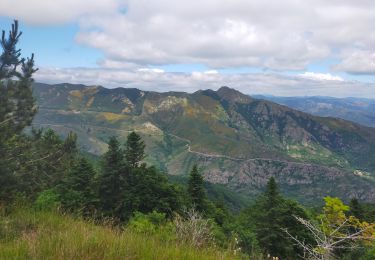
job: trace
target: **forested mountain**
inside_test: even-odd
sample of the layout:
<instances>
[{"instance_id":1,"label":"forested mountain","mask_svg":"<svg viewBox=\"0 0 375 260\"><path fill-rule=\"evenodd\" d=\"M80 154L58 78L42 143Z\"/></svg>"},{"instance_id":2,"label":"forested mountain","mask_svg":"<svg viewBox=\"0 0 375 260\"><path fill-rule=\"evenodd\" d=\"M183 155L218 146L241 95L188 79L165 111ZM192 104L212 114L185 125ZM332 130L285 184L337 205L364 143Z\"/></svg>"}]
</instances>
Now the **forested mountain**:
<instances>
[{"instance_id":1,"label":"forested mountain","mask_svg":"<svg viewBox=\"0 0 375 260\"><path fill-rule=\"evenodd\" d=\"M319 116L340 118L358 123L366 126L375 127L375 99L357 98L340 98L312 96L313 97L289 97L267 96L258 95L257 98L264 99L280 104L308 113Z\"/></svg>"},{"instance_id":2,"label":"forested mountain","mask_svg":"<svg viewBox=\"0 0 375 260\"><path fill-rule=\"evenodd\" d=\"M34 85L34 94L39 106L39 111L33 122L34 126L51 127L63 136L72 131L77 132L80 147L93 155L99 155L106 151L109 136L115 135L123 139L134 129L145 140L148 157L144 159L173 175L183 174L197 162L204 170L205 179L213 183L224 184L232 189L249 195L256 194L263 188L269 177L274 176L287 194L307 203L312 203L319 197L330 195L346 198L355 197L368 201L375 200L375 129L340 119L313 116L269 101L253 98L227 87L223 87L216 91L210 90L202 90L191 94L179 92L158 93L125 88L109 89L99 86L90 86L66 84L51 85L38 83Z\"/></svg>"}]
</instances>

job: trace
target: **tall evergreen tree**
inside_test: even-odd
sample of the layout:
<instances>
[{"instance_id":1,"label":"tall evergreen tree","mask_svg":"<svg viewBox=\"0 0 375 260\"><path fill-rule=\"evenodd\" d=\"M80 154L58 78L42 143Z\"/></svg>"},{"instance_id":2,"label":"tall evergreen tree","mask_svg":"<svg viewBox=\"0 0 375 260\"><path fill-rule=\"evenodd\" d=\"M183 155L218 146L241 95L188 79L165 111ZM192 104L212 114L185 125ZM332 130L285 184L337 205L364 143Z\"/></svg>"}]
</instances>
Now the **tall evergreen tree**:
<instances>
[{"instance_id":1,"label":"tall evergreen tree","mask_svg":"<svg viewBox=\"0 0 375 260\"><path fill-rule=\"evenodd\" d=\"M121 207L121 203L123 180L121 177L121 172L124 167L123 158L124 160L123 152L120 146L120 144L116 137L111 137L108 144L108 151L103 155L102 162L101 173L99 177L99 196L100 204L101 208L105 214L110 215L116 215Z\"/></svg>"},{"instance_id":2,"label":"tall evergreen tree","mask_svg":"<svg viewBox=\"0 0 375 260\"><path fill-rule=\"evenodd\" d=\"M31 85L33 81L32 75L38 70L34 68L34 55L27 59L21 58L21 50L16 47L17 44L22 33L18 29L18 21L13 22L11 32L10 30L7 38L4 30L2 31L1 46L3 51L0 57L0 127L0 142L4 142L4 139L21 132L25 126L29 126L36 111L35 101L32 95ZM17 70L20 65L21 67L21 71Z\"/></svg>"},{"instance_id":3,"label":"tall evergreen tree","mask_svg":"<svg viewBox=\"0 0 375 260\"><path fill-rule=\"evenodd\" d=\"M207 201L206 192L204 187L204 183L203 176L199 173L197 165L194 165L189 177L188 186L188 192L191 202L196 209L201 212L203 212L208 209L207 208Z\"/></svg>"},{"instance_id":4,"label":"tall evergreen tree","mask_svg":"<svg viewBox=\"0 0 375 260\"><path fill-rule=\"evenodd\" d=\"M281 230L282 226L280 224L280 207L283 202L282 197L279 192L275 179L271 177L267 184L265 191L260 200L257 201L257 209L259 214L256 219L257 219L257 224L256 229L258 240L262 247L266 249L272 256L279 256L280 251L286 246L280 242L285 239L283 231Z\"/></svg>"},{"instance_id":5,"label":"tall evergreen tree","mask_svg":"<svg viewBox=\"0 0 375 260\"><path fill-rule=\"evenodd\" d=\"M44 131L40 131L35 134L19 137L16 146L21 146L22 153L15 151L17 156L16 165L13 169L17 172L18 182L18 187L30 197L34 197L35 195L43 190L52 188L61 183L63 179L69 172L73 164L74 165L77 153L77 148L76 144L77 138L76 134L70 133L66 139L64 140L55 132L51 129Z\"/></svg>"},{"instance_id":6,"label":"tall evergreen tree","mask_svg":"<svg viewBox=\"0 0 375 260\"><path fill-rule=\"evenodd\" d=\"M64 180L62 184L59 189L62 202L64 207L70 210L77 210L84 214L89 213L93 207L95 198L95 194L94 190L93 183L95 172L92 165L86 158L83 157L78 159Z\"/></svg>"},{"instance_id":7,"label":"tall evergreen tree","mask_svg":"<svg viewBox=\"0 0 375 260\"><path fill-rule=\"evenodd\" d=\"M21 50L16 47L22 33L18 30L18 22L14 21L7 37L5 31L2 31L1 44L2 52L0 55L0 200L7 200L12 197L13 189L17 186L17 182L14 171L10 166L9 161L13 158L9 158L9 154L12 154L14 149L14 141L10 139L18 134L20 134L24 127L30 125L32 119L36 112L36 108L31 88L32 76L36 69L34 69L34 54L28 59L21 58ZM21 65L21 71L17 70Z\"/></svg>"},{"instance_id":8,"label":"tall evergreen tree","mask_svg":"<svg viewBox=\"0 0 375 260\"><path fill-rule=\"evenodd\" d=\"M250 226L255 227L256 236L260 246L264 249L267 254L284 259L297 259L302 252L287 236L283 229L285 229L299 237L302 237L307 240L311 238L306 229L298 224L294 216L297 216L307 218L307 214L305 212L296 202L283 198L275 180L272 176L267 184L264 192L256 202L254 207L251 209Z\"/></svg>"},{"instance_id":9,"label":"tall evergreen tree","mask_svg":"<svg viewBox=\"0 0 375 260\"><path fill-rule=\"evenodd\" d=\"M133 132L132 132L128 135L127 140L125 146L125 158L127 163L131 168L135 168L139 167L141 161L144 159L145 155L144 151L145 147L144 141L141 138L137 133Z\"/></svg>"}]
</instances>

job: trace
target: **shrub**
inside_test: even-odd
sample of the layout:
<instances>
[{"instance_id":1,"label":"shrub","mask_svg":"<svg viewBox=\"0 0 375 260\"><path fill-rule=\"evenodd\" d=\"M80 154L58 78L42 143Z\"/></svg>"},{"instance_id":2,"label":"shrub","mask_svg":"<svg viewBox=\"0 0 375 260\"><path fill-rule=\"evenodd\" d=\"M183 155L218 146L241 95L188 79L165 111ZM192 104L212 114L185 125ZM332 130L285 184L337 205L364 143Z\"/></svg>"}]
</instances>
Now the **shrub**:
<instances>
[{"instance_id":1,"label":"shrub","mask_svg":"<svg viewBox=\"0 0 375 260\"><path fill-rule=\"evenodd\" d=\"M133 230L140 233L147 233L154 234L157 229L166 223L166 214L164 213L159 213L155 211L152 212L147 214L144 214L140 212L135 212L133 216L130 220L128 224L128 228L129 227Z\"/></svg>"},{"instance_id":2,"label":"shrub","mask_svg":"<svg viewBox=\"0 0 375 260\"><path fill-rule=\"evenodd\" d=\"M190 245L195 247L200 248L213 244L213 227L210 220L203 218L195 209L191 209L184 212L184 217L177 214L174 219L174 223L177 237L181 242L186 243Z\"/></svg>"},{"instance_id":3,"label":"shrub","mask_svg":"<svg viewBox=\"0 0 375 260\"><path fill-rule=\"evenodd\" d=\"M49 190L45 190L39 193L36 200L34 204L37 209L42 210L57 210L60 206L60 202L58 194L52 189L47 189Z\"/></svg>"}]
</instances>

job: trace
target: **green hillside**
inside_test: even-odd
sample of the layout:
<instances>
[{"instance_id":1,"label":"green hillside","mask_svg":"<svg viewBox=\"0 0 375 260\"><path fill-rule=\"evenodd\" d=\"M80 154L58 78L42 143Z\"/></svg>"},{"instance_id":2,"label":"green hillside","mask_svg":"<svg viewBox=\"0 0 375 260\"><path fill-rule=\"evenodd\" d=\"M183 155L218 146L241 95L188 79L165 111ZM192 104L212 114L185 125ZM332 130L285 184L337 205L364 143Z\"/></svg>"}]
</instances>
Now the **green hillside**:
<instances>
[{"instance_id":1,"label":"green hillside","mask_svg":"<svg viewBox=\"0 0 375 260\"><path fill-rule=\"evenodd\" d=\"M36 83L34 87L34 93L39 105L39 111L34 121L34 127L51 127L64 136L70 131L76 132L82 149L92 154L99 155L105 151L108 138L113 135L118 136L122 142L130 131L134 130L141 134L146 143L148 157L145 160L174 176L184 174L198 161L209 182L221 184L247 195L259 194L270 176L274 176L289 196L293 196L306 203L313 203L318 196L334 195L347 199L354 197L369 201L375 199L374 175L375 171L375 130L344 120L316 117L268 101L251 98L225 86L217 91L208 90L196 92L192 94L176 92L158 93L125 88L109 89L98 86L88 86L66 84L50 85Z\"/></svg>"}]
</instances>

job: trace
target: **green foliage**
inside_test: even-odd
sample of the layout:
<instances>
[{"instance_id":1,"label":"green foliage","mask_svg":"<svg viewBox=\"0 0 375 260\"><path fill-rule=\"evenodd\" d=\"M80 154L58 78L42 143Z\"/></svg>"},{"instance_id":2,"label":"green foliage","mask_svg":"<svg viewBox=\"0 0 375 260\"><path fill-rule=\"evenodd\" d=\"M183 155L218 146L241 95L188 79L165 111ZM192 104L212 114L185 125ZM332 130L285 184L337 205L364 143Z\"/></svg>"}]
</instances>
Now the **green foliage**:
<instances>
[{"instance_id":1,"label":"green foliage","mask_svg":"<svg viewBox=\"0 0 375 260\"><path fill-rule=\"evenodd\" d=\"M165 239L164 230L159 230L152 234L137 233L129 227L122 231L118 229L107 226L96 225L91 221L84 220L77 218L73 218L68 215L62 215L45 211L17 210L9 215L0 217L0 259L103 259L105 260L116 259L205 259L210 260L223 259L241 259L233 255L233 253L217 247L212 247L196 248L175 239Z\"/></svg>"},{"instance_id":2,"label":"green foliage","mask_svg":"<svg viewBox=\"0 0 375 260\"><path fill-rule=\"evenodd\" d=\"M155 211L152 212L147 214L144 214L139 212L135 212L132 218L129 220L128 225L131 229L139 233L154 234L160 226L166 224L166 214L164 213L159 213Z\"/></svg>"},{"instance_id":3,"label":"green foliage","mask_svg":"<svg viewBox=\"0 0 375 260\"><path fill-rule=\"evenodd\" d=\"M154 210L166 213L171 216L173 212L181 207L180 191L176 186L170 183L167 178L154 167L146 167L146 164L139 165L140 160L143 158L144 144L139 135L134 132L130 134L123 150L116 138L110 138L108 151L103 156L101 170L98 179L100 207L103 213L121 220L126 220L130 218L134 212L150 213Z\"/></svg>"},{"instance_id":4,"label":"green foliage","mask_svg":"<svg viewBox=\"0 0 375 260\"><path fill-rule=\"evenodd\" d=\"M17 172L18 182L18 188L32 198L36 197L36 194L46 189L52 188L61 183L65 175L69 172L70 168L74 163L75 157L77 153L76 144L76 136L72 133L63 141L53 130L49 129L47 130L34 133L30 136L24 136L17 139L17 144L22 147L22 155L17 157L15 161L18 165L15 168Z\"/></svg>"},{"instance_id":5,"label":"green foliage","mask_svg":"<svg viewBox=\"0 0 375 260\"><path fill-rule=\"evenodd\" d=\"M144 159L145 155L144 153L145 145L141 138L137 133L133 132L132 132L128 135L125 147L125 158L128 165L132 168L140 167L139 166L140 162Z\"/></svg>"},{"instance_id":6,"label":"green foliage","mask_svg":"<svg viewBox=\"0 0 375 260\"><path fill-rule=\"evenodd\" d=\"M26 62L21 56L20 50L16 46L22 33L18 31L18 22L15 20L7 38L4 30L2 34L1 42L2 52L0 55L0 145L0 201L5 200L9 200L12 196L17 186L17 181L10 163L13 159L12 155L15 149L14 141L24 128L30 124L36 112L36 107L34 103L34 99L32 95L31 84L33 82L32 75L35 71L34 66L33 54ZM21 72L17 69L21 65Z\"/></svg>"},{"instance_id":7,"label":"green foliage","mask_svg":"<svg viewBox=\"0 0 375 260\"><path fill-rule=\"evenodd\" d=\"M39 193L34 203L35 208L40 210L44 210L51 211L58 209L60 206L60 199L58 193L53 189L47 189L49 190L45 190Z\"/></svg>"},{"instance_id":8,"label":"green foliage","mask_svg":"<svg viewBox=\"0 0 375 260\"><path fill-rule=\"evenodd\" d=\"M371 246L373 247L368 248L368 250L363 254L365 255L360 256L359 260L371 260L375 259L375 243Z\"/></svg>"},{"instance_id":9,"label":"green foliage","mask_svg":"<svg viewBox=\"0 0 375 260\"><path fill-rule=\"evenodd\" d=\"M363 208L364 215L364 219L365 221L374 223L375 221L375 203L361 203L361 207Z\"/></svg>"},{"instance_id":10,"label":"green foliage","mask_svg":"<svg viewBox=\"0 0 375 260\"><path fill-rule=\"evenodd\" d=\"M100 174L98 179L99 191L99 195L100 207L104 214L112 216L118 215L121 209L120 205L124 195L123 191L125 183L125 179L122 175L126 174L126 169L124 166L124 159L123 152L118 141L115 137L111 137L108 144L108 151L103 155L102 160L102 165Z\"/></svg>"},{"instance_id":11,"label":"green foliage","mask_svg":"<svg viewBox=\"0 0 375 260\"><path fill-rule=\"evenodd\" d=\"M207 196L209 200L223 204L232 212L236 212L237 213L241 210L249 206L250 201L242 194L234 191L228 187L224 185L220 184L215 184L204 181L204 187L207 192ZM189 176L184 174L185 175L179 175L175 176L173 175L169 175L168 178L171 182L178 184L177 185L186 187L188 184ZM183 203L187 204L187 201ZM188 197L187 195L183 197Z\"/></svg>"},{"instance_id":12,"label":"green foliage","mask_svg":"<svg viewBox=\"0 0 375 260\"><path fill-rule=\"evenodd\" d=\"M141 167L133 170L131 175L130 184L124 200L124 205L126 214L131 214L136 211L147 213L156 210L156 211L166 213L171 216L173 212L181 208L180 201L181 192L176 186L168 182L167 178L153 167Z\"/></svg>"},{"instance_id":13,"label":"green foliage","mask_svg":"<svg viewBox=\"0 0 375 260\"><path fill-rule=\"evenodd\" d=\"M77 152L76 149L76 136L72 133L64 142L53 130L41 131L34 130L28 135L24 134L16 135L7 141L8 150L4 174L0 174L0 179L5 179L0 185L4 185L4 189L0 189L0 193L4 192L4 198L9 202L14 195L19 192L23 193L31 199L35 199L38 193L44 190L52 188L59 184L72 165ZM5 177L10 175L10 179ZM2 160L0 158L0 165Z\"/></svg>"},{"instance_id":14,"label":"green foliage","mask_svg":"<svg viewBox=\"0 0 375 260\"><path fill-rule=\"evenodd\" d=\"M335 197L329 197L329 196L324 198L325 204L323 208L323 212L322 214L318 216L318 218L321 222L321 228L323 232L327 235L331 233L346 220L346 215L344 214L350 210L349 206L345 205L339 198Z\"/></svg>"},{"instance_id":15,"label":"green foliage","mask_svg":"<svg viewBox=\"0 0 375 260\"><path fill-rule=\"evenodd\" d=\"M301 249L296 246L287 236L283 229L287 229L292 234L307 241L311 241L311 237L305 228L300 226L294 216L307 218L306 212L295 202L284 198L280 193L274 178L270 178L264 192L249 209L245 210L240 219L240 224L246 231L237 230L241 239L245 239L240 242L247 251L259 245L263 249L266 254L283 258L292 259L298 258L302 254ZM256 236L256 241L253 234L250 230L253 230Z\"/></svg>"},{"instance_id":16,"label":"green foliage","mask_svg":"<svg viewBox=\"0 0 375 260\"><path fill-rule=\"evenodd\" d=\"M364 210L362 206L359 202L358 199L354 198L350 200L349 209L350 207L350 215L351 215L355 217L360 220L364 220L364 214L365 214Z\"/></svg>"},{"instance_id":17,"label":"green foliage","mask_svg":"<svg viewBox=\"0 0 375 260\"><path fill-rule=\"evenodd\" d=\"M79 212L86 215L94 210L95 200L96 196L93 183L95 174L93 167L88 160L81 156L74 164L71 169L58 187L59 195L62 205L66 210Z\"/></svg>"},{"instance_id":18,"label":"green foliage","mask_svg":"<svg viewBox=\"0 0 375 260\"><path fill-rule=\"evenodd\" d=\"M207 203L206 192L204 186L203 180L203 176L199 173L197 165L194 165L189 177L188 186L188 192L192 205L200 212L204 212L207 208Z\"/></svg>"}]
</instances>

